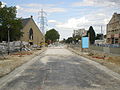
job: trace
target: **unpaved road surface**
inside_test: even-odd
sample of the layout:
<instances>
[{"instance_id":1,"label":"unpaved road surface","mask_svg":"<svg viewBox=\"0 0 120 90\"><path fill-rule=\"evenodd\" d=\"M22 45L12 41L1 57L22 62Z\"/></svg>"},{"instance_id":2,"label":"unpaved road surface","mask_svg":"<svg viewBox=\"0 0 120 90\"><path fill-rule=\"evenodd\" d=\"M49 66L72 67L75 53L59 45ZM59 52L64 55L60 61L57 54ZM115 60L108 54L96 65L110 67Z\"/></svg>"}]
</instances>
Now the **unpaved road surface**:
<instances>
[{"instance_id":1,"label":"unpaved road surface","mask_svg":"<svg viewBox=\"0 0 120 90\"><path fill-rule=\"evenodd\" d=\"M29 62L18 68L14 71L8 75L0 79L0 90L120 90L120 81L116 78L112 77L114 76L109 75L109 72L106 73L105 71L100 69L101 67L100 68L95 66L91 63L83 58L74 54L66 49L62 48L48 48L47 51L46 51L40 55L35 57L34 59Z\"/></svg>"}]
</instances>

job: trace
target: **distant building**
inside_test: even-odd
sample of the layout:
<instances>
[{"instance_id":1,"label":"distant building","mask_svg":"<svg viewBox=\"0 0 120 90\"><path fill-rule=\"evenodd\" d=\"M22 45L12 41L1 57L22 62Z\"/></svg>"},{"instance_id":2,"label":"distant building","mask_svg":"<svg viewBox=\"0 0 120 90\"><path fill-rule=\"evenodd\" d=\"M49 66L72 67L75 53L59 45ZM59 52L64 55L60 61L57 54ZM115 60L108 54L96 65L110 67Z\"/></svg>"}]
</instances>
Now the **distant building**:
<instances>
[{"instance_id":1,"label":"distant building","mask_svg":"<svg viewBox=\"0 0 120 90\"><path fill-rule=\"evenodd\" d=\"M34 21L32 17L32 16L29 18L22 19L23 28L22 31L24 33L22 38L21 39L22 41L29 42L30 46L31 45L35 44L38 45L45 42L45 40L44 35L43 35L38 27Z\"/></svg>"},{"instance_id":2,"label":"distant building","mask_svg":"<svg viewBox=\"0 0 120 90\"><path fill-rule=\"evenodd\" d=\"M74 30L73 35L73 37L78 36L76 35L83 37L81 36L85 36L87 32L85 29L77 29L79 30Z\"/></svg>"},{"instance_id":3,"label":"distant building","mask_svg":"<svg viewBox=\"0 0 120 90\"><path fill-rule=\"evenodd\" d=\"M110 44L120 44L120 14L114 13L111 19L107 25L107 43Z\"/></svg>"}]
</instances>

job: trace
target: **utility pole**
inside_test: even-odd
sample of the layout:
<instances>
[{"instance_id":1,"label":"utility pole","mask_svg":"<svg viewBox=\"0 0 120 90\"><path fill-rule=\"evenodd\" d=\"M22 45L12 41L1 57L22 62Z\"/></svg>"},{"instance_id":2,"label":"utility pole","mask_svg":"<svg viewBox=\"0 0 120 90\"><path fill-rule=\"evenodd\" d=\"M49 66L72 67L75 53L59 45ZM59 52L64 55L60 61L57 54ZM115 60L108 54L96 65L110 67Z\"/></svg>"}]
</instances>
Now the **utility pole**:
<instances>
[{"instance_id":1,"label":"utility pole","mask_svg":"<svg viewBox=\"0 0 120 90\"><path fill-rule=\"evenodd\" d=\"M8 29L8 56L10 52L10 34L9 36L10 25L9 24L7 25Z\"/></svg>"},{"instance_id":2,"label":"utility pole","mask_svg":"<svg viewBox=\"0 0 120 90\"><path fill-rule=\"evenodd\" d=\"M102 28L102 25L101 28L101 33L102 37L101 35L101 40L103 40L104 36Z\"/></svg>"},{"instance_id":3,"label":"utility pole","mask_svg":"<svg viewBox=\"0 0 120 90\"><path fill-rule=\"evenodd\" d=\"M101 35L102 33L102 25L101 27Z\"/></svg>"},{"instance_id":4,"label":"utility pole","mask_svg":"<svg viewBox=\"0 0 120 90\"><path fill-rule=\"evenodd\" d=\"M9 33L9 29L8 32L8 56L10 52L9 53L10 45L10 40Z\"/></svg>"},{"instance_id":5,"label":"utility pole","mask_svg":"<svg viewBox=\"0 0 120 90\"><path fill-rule=\"evenodd\" d=\"M44 12L42 8L41 11L38 12L38 20L39 22L37 23L40 23L40 29L42 32L44 36L45 34L46 30L45 32L45 26L47 26L47 18L45 17L47 14L45 11Z\"/></svg>"}]
</instances>

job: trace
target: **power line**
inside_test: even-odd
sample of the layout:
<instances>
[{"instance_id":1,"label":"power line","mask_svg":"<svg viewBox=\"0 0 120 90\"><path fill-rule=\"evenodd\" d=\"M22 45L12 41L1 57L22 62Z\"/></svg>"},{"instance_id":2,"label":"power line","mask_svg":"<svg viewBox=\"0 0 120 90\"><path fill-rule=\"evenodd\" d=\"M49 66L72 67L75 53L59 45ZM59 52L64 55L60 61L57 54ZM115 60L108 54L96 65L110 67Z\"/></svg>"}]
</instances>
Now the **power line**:
<instances>
[{"instance_id":1,"label":"power line","mask_svg":"<svg viewBox=\"0 0 120 90\"><path fill-rule=\"evenodd\" d=\"M47 18L45 17L47 14L45 11L44 12L42 8L41 11L38 12L38 21L40 22L37 22L41 25L39 26L41 31L42 31L42 32L44 36L46 31L45 30L45 26L47 26Z\"/></svg>"}]
</instances>

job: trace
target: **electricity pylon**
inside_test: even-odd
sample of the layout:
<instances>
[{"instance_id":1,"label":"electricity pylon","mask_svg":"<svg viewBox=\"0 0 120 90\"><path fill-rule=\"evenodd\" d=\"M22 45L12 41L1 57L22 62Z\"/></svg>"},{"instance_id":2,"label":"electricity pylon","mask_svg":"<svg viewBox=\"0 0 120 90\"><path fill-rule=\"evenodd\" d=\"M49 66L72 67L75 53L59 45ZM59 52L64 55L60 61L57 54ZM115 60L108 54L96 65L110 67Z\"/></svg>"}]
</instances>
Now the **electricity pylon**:
<instances>
[{"instance_id":1,"label":"electricity pylon","mask_svg":"<svg viewBox=\"0 0 120 90\"><path fill-rule=\"evenodd\" d=\"M38 12L38 21L40 22L38 22L40 26L39 25L41 32L42 30L43 35L45 35L46 31L45 30L45 26L47 26L47 18L45 16L48 14L44 11L43 10L42 8L41 11Z\"/></svg>"}]
</instances>

